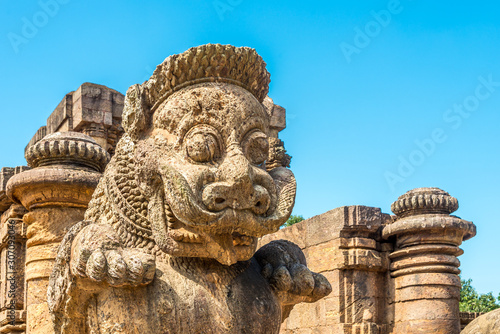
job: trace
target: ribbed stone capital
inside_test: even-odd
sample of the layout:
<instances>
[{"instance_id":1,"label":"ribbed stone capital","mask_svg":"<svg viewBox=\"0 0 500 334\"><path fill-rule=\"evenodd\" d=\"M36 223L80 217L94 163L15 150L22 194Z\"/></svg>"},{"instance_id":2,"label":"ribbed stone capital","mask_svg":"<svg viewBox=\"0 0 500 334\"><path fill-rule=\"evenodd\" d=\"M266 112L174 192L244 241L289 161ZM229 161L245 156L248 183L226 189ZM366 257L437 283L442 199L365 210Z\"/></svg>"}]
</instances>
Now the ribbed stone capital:
<instances>
[{"instance_id":1,"label":"ribbed stone capital","mask_svg":"<svg viewBox=\"0 0 500 334\"><path fill-rule=\"evenodd\" d=\"M450 214L458 209L458 203L457 199L451 196L446 192L438 188L416 188L400 196L391 206L391 210L399 217L403 217L424 214Z\"/></svg>"},{"instance_id":2,"label":"ribbed stone capital","mask_svg":"<svg viewBox=\"0 0 500 334\"><path fill-rule=\"evenodd\" d=\"M90 137L80 133L72 132L59 132L47 136L36 144L30 147L26 152L26 158L29 165L32 169L15 175L7 182L6 193L14 202L20 203L29 210L37 207L52 206L64 206L85 208L90 200L93 192L109 159L109 155Z\"/></svg>"},{"instance_id":3,"label":"ribbed stone capital","mask_svg":"<svg viewBox=\"0 0 500 334\"><path fill-rule=\"evenodd\" d=\"M103 172L110 158L108 153L92 138L84 134L76 132L58 132L49 135L27 149L25 156L29 166L32 168L57 165L87 168L97 172Z\"/></svg>"},{"instance_id":4,"label":"ribbed stone capital","mask_svg":"<svg viewBox=\"0 0 500 334\"><path fill-rule=\"evenodd\" d=\"M473 223L451 215L449 215L458 209L458 203L457 199L451 196L446 192L438 188L418 188L409 191L400 197L391 206L392 211L397 215L394 222L385 226L382 232L382 236L387 239L391 237L397 237L396 246L402 247L420 244L439 243L450 243L458 246L465 240L472 238L476 233L476 228Z\"/></svg>"}]
</instances>

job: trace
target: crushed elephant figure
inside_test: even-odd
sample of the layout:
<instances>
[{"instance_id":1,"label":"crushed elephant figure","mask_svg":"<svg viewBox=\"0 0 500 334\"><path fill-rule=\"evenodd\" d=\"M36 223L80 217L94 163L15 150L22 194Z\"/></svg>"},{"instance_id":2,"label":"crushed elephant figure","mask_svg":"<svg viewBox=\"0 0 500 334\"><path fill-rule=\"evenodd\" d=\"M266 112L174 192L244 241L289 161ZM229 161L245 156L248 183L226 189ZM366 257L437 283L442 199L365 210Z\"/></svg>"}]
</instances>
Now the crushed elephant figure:
<instances>
[{"instance_id":1,"label":"crushed elephant figure","mask_svg":"<svg viewBox=\"0 0 500 334\"><path fill-rule=\"evenodd\" d=\"M296 183L292 171L278 164L266 169L266 162L269 158L269 137L270 117L263 103L267 96L270 76L261 57L252 48L210 44L192 48L181 54L171 56L158 66L149 81L128 88L123 115L124 134L117 145L115 154L105 170L83 220L72 227L62 241L48 287L48 300L56 333L278 333L281 324L296 303L315 301L331 293L331 286L324 276L310 271L300 248L291 242L281 240L272 242L256 251L258 238L278 230L291 214L295 199Z\"/></svg>"}]
</instances>

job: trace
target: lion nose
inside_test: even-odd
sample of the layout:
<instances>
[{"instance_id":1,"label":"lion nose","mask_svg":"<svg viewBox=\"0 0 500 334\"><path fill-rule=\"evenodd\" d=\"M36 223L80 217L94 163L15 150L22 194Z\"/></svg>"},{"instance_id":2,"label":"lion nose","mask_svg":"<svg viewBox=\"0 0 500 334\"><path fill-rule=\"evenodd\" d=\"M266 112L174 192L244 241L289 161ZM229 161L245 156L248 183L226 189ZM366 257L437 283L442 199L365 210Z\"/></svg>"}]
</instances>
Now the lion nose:
<instances>
[{"instance_id":1,"label":"lion nose","mask_svg":"<svg viewBox=\"0 0 500 334\"><path fill-rule=\"evenodd\" d=\"M204 188L202 195L203 202L210 211L219 211L229 207L235 209L250 209L255 213L260 215L265 213L269 209L270 203L270 195L266 188L258 184L254 184L253 175L253 167L242 154L236 154L231 157L227 157L218 169L218 182L211 183Z\"/></svg>"},{"instance_id":2,"label":"lion nose","mask_svg":"<svg viewBox=\"0 0 500 334\"><path fill-rule=\"evenodd\" d=\"M237 191L240 187L235 184L230 184L223 182L218 182L208 185L203 192L203 201L207 208L212 211L220 211L228 207L235 209L250 209L255 213L261 215L265 213L269 209L270 201L270 197L268 191L263 187L259 185L253 185L251 193Z\"/></svg>"}]
</instances>

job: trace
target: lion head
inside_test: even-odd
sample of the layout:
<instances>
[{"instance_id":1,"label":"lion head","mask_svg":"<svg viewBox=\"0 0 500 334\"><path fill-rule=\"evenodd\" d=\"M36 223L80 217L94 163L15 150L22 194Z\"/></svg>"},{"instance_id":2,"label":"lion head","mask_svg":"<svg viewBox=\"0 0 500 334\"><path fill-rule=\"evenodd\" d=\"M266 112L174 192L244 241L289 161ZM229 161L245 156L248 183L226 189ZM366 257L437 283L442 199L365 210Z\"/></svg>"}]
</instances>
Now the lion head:
<instances>
[{"instance_id":1,"label":"lion head","mask_svg":"<svg viewBox=\"0 0 500 334\"><path fill-rule=\"evenodd\" d=\"M282 166L266 171L269 148L268 138L270 118L262 103L268 92L269 76L262 59L253 49L219 45L204 45L170 57L157 67L151 78L141 85L134 85L127 91L123 121L126 133L122 139L128 145L118 145L117 154L126 146L133 166L129 172L134 174L138 190L147 201L143 213L149 226L142 226L151 231L151 237L160 249L171 256L212 258L223 264L228 265L251 258L256 250L257 238L277 230L288 218L293 208L296 186L292 172Z\"/></svg>"}]
</instances>

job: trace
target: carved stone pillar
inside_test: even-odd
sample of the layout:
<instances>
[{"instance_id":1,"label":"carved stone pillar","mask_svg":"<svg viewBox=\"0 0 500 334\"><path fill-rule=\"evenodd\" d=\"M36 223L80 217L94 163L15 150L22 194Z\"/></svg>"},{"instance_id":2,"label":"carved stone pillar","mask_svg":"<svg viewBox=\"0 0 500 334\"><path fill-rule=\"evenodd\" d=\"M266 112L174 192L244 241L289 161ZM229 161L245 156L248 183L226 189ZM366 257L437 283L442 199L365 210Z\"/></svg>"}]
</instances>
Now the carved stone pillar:
<instances>
[{"instance_id":1,"label":"carved stone pillar","mask_svg":"<svg viewBox=\"0 0 500 334\"><path fill-rule=\"evenodd\" d=\"M450 214L458 209L458 201L446 192L437 188L417 188L401 196L392 204L391 209L396 215L394 222L386 226L382 233L384 238L393 238L395 242L395 250L390 255L391 263L390 268L395 290L395 320L393 333L422 334L426 333L460 334L459 307L460 288L459 269L460 261L456 258L464 252L459 247L462 242L474 236L476 232L475 224Z\"/></svg>"},{"instance_id":2,"label":"carved stone pillar","mask_svg":"<svg viewBox=\"0 0 500 334\"><path fill-rule=\"evenodd\" d=\"M83 219L84 213L103 170L109 159L108 154L90 137L80 133L68 132L64 133L55 133L47 136L26 151L26 159L32 169L13 176L7 184L7 194L13 201L21 203L29 212L24 216L24 222L27 226L26 270L25 274L26 286L27 325L27 333L33 333L48 334L53 333L52 324L47 304L47 286L59 244L65 234L73 224Z\"/></svg>"},{"instance_id":3,"label":"carved stone pillar","mask_svg":"<svg viewBox=\"0 0 500 334\"><path fill-rule=\"evenodd\" d=\"M14 168L5 167L0 170L0 210L1 214L0 219L0 333L25 333L26 325L26 315L24 301L24 273L26 242L26 226L23 221L22 218L27 211L24 207L11 201L6 194L6 184L11 177L28 169L25 165Z\"/></svg>"}]
</instances>

